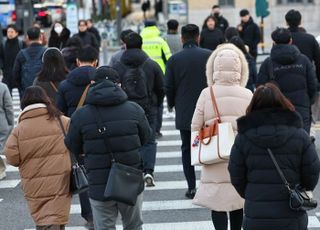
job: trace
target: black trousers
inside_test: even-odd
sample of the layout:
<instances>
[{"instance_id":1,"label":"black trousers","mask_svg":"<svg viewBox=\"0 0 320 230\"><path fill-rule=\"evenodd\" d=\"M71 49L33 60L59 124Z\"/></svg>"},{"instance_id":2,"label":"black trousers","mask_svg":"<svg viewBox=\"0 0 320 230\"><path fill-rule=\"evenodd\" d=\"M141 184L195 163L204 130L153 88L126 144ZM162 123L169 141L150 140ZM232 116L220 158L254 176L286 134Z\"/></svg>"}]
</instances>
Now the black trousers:
<instances>
[{"instance_id":1,"label":"black trousers","mask_svg":"<svg viewBox=\"0 0 320 230\"><path fill-rule=\"evenodd\" d=\"M211 215L212 217L213 224L215 228L215 230L227 230L228 228L228 221L227 212L222 212L212 211ZM243 209L238 209L240 210L237 210L230 212L230 223L231 227L230 230L241 230L243 218Z\"/></svg>"},{"instance_id":2,"label":"black trousers","mask_svg":"<svg viewBox=\"0 0 320 230\"><path fill-rule=\"evenodd\" d=\"M180 134L182 142L181 150L182 152L182 158L183 168L184 174L188 184L188 188L191 189L195 189L196 185L196 178L194 166L191 165L191 155L190 151L191 145L191 131L185 130L180 130Z\"/></svg>"}]
</instances>

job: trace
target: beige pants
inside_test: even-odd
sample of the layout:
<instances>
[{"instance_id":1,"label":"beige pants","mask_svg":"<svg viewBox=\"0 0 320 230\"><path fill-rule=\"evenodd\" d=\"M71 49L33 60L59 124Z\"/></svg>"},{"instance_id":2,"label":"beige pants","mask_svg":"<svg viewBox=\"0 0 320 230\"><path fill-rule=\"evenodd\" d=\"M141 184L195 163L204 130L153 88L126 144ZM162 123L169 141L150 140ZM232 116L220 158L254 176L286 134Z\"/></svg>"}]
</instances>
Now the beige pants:
<instances>
[{"instance_id":1,"label":"beige pants","mask_svg":"<svg viewBox=\"0 0 320 230\"><path fill-rule=\"evenodd\" d=\"M65 230L65 225L47 225L45 226L36 226L36 230Z\"/></svg>"}]
</instances>

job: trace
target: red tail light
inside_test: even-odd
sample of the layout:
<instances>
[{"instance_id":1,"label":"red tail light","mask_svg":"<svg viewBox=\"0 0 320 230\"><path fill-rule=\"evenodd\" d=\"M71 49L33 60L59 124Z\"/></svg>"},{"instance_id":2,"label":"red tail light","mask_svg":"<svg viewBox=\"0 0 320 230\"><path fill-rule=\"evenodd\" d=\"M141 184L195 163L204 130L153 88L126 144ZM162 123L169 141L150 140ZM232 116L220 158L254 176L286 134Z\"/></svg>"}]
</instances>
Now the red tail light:
<instances>
[{"instance_id":1,"label":"red tail light","mask_svg":"<svg viewBox=\"0 0 320 230\"><path fill-rule=\"evenodd\" d=\"M11 16L13 21L16 21L17 18L16 11L13 11Z\"/></svg>"},{"instance_id":2,"label":"red tail light","mask_svg":"<svg viewBox=\"0 0 320 230\"><path fill-rule=\"evenodd\" d=\"M59 14L63 13L62 12L62 10L60 9L56 9L56 13Z\"/></svg>"},{"instance_id":3,"label":"red tail light","mask_svg":"<svg viewBox=\"0 0 320 230\"><path fill-rule=\"evenodd\" d=\"M44 11L39 11L38 14L39 17L45 17L46 16L46 12Z\"/></svg>"}]
</instances>

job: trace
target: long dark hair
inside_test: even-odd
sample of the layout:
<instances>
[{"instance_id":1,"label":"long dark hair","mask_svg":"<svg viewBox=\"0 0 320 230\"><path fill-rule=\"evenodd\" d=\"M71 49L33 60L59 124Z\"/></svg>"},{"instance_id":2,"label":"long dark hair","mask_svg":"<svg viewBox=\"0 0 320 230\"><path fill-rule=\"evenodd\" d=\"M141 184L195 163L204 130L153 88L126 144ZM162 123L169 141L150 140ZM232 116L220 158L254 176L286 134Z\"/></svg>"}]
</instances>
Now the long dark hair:
<instances>
[{"instance_id":1,"label":"long dark hair","mask_svg":"<svg viewBox=\"0 0 320 230\"><path fill-rule=\"evenodd\" d=\"M38 80L43 82L50 81L60 82L60 81L64 80L68 72L64 59L60 51L56 48L51 47L47 49L44 53L42 58L43 62L42 68L39 74L38 75Z\"/></svg>"},{"instance_id":2,"label":"long dark hair","mask_svg":"<svg viewBox=\"0 0 320 230\"><path fill-rule=\"evenodd\" d=\"M38 86L33 86L26 88L26 89L21 100L21 108L22 110L28 106L34 104L41 103L46 105L48 112L49 116L49 120L54 119L62 115L62 114L55 106L42 88Z\"/></svg>"},{"instance_id":3,"label":"long dark hair","mask_svg":"<svg viewBox=\"0 0 320 230\"><path fill-rule=\"evenodd\" d=\"M264 85L262 85L257 88L249 105L246 111L247 115L253 112L253 111L260 110L268 108L280 108L291 111L295 111L295 108L293 104L282 94L280 90L275 84L271 83L267 83Z\"/></svg>"},{"instance_id":4,"label":"long dark hair","mask_svg":"<svg viewBox=\"0 0 320 230\"><path fill-rule=\"evenodd\" d=\"M214 16L210 15L204 20L204 22L202 28L203 29L208 29L207 23L211 18L214 22L215 20L215 29L217 26L217 20Z\"/></svg>"},{"instance_id":5,"label":"long dark hair","mask_svg":"<svg viewBox=\"0 0 320 230\"><path fill-rule=\"evenodd\" d=\"M229 42L232 44L233 44L239 48L243 53L243 54L247 54L248 52L245 46L245 44L242 39L238 36L233 36L230 40Z\"/></svg>"}]
</instances>

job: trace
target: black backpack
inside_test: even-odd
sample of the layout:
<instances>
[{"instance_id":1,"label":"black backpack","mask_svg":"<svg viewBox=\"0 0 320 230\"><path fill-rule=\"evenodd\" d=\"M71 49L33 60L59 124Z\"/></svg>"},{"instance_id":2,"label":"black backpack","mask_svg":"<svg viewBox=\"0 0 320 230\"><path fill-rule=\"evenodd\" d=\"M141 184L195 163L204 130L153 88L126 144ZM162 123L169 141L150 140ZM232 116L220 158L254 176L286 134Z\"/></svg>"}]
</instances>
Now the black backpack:
<instances>
[{"instance_id":1,"label":"black backpack","mask_svg":"<svg viewBox=\"0 0 320 230\"><path fill-rule=\"evenodd\" d=\"M147 77L145 72L143 68L145 64L148 59L141 65L136 67L129 66L122 63L122 65L124 65L126 69L121 79L121 86L122 88L126 93L130 101L133 101L140 105L145 111L148 111L150 103L150 96L147 81Z\"/></svg>"}]
</instances>

